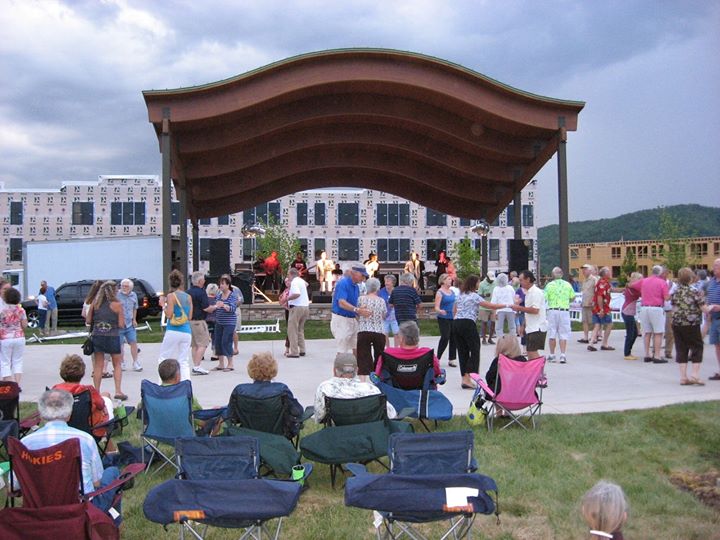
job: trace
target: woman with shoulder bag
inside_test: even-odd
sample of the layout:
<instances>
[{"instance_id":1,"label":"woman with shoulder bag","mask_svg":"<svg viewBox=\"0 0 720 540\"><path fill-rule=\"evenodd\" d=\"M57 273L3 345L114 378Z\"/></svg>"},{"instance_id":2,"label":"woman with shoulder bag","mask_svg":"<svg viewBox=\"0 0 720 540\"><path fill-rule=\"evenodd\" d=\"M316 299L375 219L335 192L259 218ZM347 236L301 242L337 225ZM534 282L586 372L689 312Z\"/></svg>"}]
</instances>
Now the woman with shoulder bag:
<instances>
[{"instance_id":1,"label":"woman with shoulder bag","mask_svg":"<svg viewBox=\"0 0 720 540\"><path fill-rule=\"evenodd\" d=\"M162 341L159 356L158 363L169 358L176 359L180 366L181 380L186 380L190 378L190 368L189 357L191 345L191 331L190 322L192 315L192 301L190 295L183 290L184 280L183 276L178 270L174 270L167 276L171 291L164 300L161 296L161 306L165 314L167 322L165 334Z\"/></svg>"}]
</instances>

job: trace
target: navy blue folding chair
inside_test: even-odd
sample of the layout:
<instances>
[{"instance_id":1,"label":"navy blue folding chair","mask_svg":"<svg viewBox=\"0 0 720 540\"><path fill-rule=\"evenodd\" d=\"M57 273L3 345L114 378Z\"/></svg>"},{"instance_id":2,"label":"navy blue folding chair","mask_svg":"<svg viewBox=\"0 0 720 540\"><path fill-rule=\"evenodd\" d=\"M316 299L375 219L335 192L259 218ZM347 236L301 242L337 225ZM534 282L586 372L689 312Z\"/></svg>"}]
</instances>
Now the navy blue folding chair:
<instances>
[{"instance_id":1,"label":"navy blue folding chair","mask_svg":"<svg viewBox=\"0 0 720 540\"><path fill-rule=\"evenodd\" d=\"M186 438L176 440L176 449L180 471L177 479L167 481L153 488L146 497L143 508L146 517L150 520L165 526L175 522L180 525L180 539L186 532L201 540L207 533L208 527L234 528L246 529L241 539L269 537L279 538L283 518L291 514L296 507L302 487L300 483L295 481L267 480L259 476L260 459L258 439L239 435L213 438ZM303 481L310 475L313 467L309 464L304 464ZM275 531L271 532L269 520L277 519Z\"/></svg>"},{"instance_id":2,"label":"navy blue folding chair","mask_svg":"<svg viewBox=\"0 0 720 540\"><path fill-rule=\"evenodd\" d=\"M389 443L390 473L385 475L370 474L362 465L348 464L348 468L355 476L347 480L345 492L345 505L377 511L382 519L376 522L377 538L399 538L405 535L416 540L425 538L412 524L446 521L448 526L440 538L469 538L475 515L497 513L497 504L487 492L494 491L497 499L497 486L492 478L475 473L476 465L473 455L473 431L468 431L420 434L398 433L391 435Z\"/></svg>"},{"instance_id":3,"label":"navy blue folding chair","mask_svg":"<svg viewBox=\"0 0 720 540\"><path fill-rule=\"evenodd\" d=\"M195 436L192 411L192 387L189 379L176 384L164 386L158 385L148 380L142 380L141 385L141 398L142 402L141 415L143 424L142 441L142 459L145 463L145 446L149 445L152 450L152 454L148 462L146 470L147 472L157 456L164 462L155 472L169 464L179 471L179 467L175 462L175 441L179 438ZM161 442L172 447L172 453L165 453L160 447Z\"/></svg>"}]
</instances>

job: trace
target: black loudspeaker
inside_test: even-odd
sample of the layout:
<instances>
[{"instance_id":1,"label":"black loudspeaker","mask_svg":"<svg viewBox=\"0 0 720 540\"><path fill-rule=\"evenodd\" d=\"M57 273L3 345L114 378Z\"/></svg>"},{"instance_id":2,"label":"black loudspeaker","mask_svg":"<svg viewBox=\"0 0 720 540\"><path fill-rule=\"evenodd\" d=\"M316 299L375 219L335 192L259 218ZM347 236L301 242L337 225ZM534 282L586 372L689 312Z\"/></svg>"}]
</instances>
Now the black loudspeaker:
<instances>
[{"instance_id":1,"label":"black loudspeaker","mask_svg":"<svg viewBox=\"0 0 720 540\"><path fill-rule=\"evenodd\" d=\"M523 240L510 239L508 242L509 252L509 258L508 263L509 271L513 271L520 272L528 269L529 255L528 246L525 245L525 241Z\"/></svg>"},{"instance_id":2,"label":"black loudspeaker","mask_svg":"<svg viewBox=\"0 0 720 540\"><path fill-rule=\"evenodd\" d=\"M328 304L332 303L332 294L330 293L312 292L312 303L317 304Z\"/></svg>"},{"instance_id":3,"label":"black loudspeaker","mask_svg":"<svg viewBox=\"0 0 720 540\"><path fill-rule=\"evenodd\" d=\"M219 276L223 274L230 273L230 240L225 238L219 239L209 239L209 274L215 276Z\"/></svg>"},{"instance_id":4,"label":"black loudspeaker","mask_svg":"<svg viewBox=\"0 0 720 540\"><path fill-rule=\"evenodd\" d=\"M255 278L253 272L249 271L241 271L231 277L232 284L238 287L243 295L244 304L253 304L253 292L252 287Z\"/></svg>"}]
</instances>

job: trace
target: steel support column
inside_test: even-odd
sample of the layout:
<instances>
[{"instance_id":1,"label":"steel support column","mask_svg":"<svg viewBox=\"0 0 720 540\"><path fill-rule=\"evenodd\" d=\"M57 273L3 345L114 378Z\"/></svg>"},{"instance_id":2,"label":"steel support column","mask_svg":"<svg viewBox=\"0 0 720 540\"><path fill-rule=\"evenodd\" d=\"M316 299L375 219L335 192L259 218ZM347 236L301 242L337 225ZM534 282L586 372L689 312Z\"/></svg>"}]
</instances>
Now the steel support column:
<instances>
[{"instance_id":1,"label":"steel support column","mask_svg":"<svg viewBox=\"0 0 720 540\"><path fill-rule=\"evenodd\" d=\"M199 271L199 252L200 248L199 241L199 228L198 219L191 220L192 232L192 244L193 248L192 263L192 268L193 272Z\"/></svg>"},{"instance_id":2,"label":"steel support column","mask_svg":"<svg viewBox=\"0 0 720 540\"><path fill-rule=\"evenodd\" d=\"M517 192L514 197L513 207L514 221L514 239L518 240L522 239L522 196L521 192Z\"/></svg>"},{"instance_id":3,"label":"steel support column","mask_svg":"<svg viewBox=\"0 0 720 540\"><path fill-rule=\"evenodd\" d=\"M567 134L564 124L564 118L560 116L559 123L557 160L558 166L558 209L560 265L567 279L569 276L569 248L568 225L568 196L567 163L566 148Z\"/></svg>"},{"instance_id":4,"label":"steel support column","mask_svg":"<svg viewBox=\"0 0 720 540\"><path fill-rule=\"evenodd\" d=\"M163 112L162 131L160 139L161 143L162 167L162 256L163 279L162 286L165 292L168 290L167 277L172 269L172 239L171 235L172 225L171 184L171 151L170 128L170 108L164 108Z\"/></svg>"},{"instance_id":5,"label":"steel support column","mask_svg":"<svg viewBox=\"0 0 720 540\"><path fill-rule=\"evenodd\" d=\"M187 213L186 209L187 197L187 192L184 186L182 186L177 188L177 196L179 203L179 216L180 234L178 259L179 263L179 269L185 278L186 287L188 285L188 246Z\"/></svg>"},{"instance_id":6,"label":"steel support column","mask_svg":"<svg viewBox=\"0 0 720 540\"><path fill-rule=\"evenodd\" d=\"M488 235L482 235L481 238L481 267L482 275L481 277L486 275L488 271L488 245L489 241L488 239Z\"/></svg>"}]
</instances>

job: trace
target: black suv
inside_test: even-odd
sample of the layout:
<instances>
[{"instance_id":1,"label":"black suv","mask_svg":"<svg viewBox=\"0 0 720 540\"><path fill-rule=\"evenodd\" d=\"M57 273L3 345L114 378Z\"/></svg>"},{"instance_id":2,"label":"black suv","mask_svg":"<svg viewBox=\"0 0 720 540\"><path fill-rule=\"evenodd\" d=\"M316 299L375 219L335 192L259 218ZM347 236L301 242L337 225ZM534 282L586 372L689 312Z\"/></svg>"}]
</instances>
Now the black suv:
<instances>
[{"instance_id":1,"label":"black suv","mask_svg":"<svg viewBox=\"0 0 720 540\"><path fill-rule=\"evenodd\" d=\"M84 322L82 315L82 309L84 301L95 280L83 280L75 282L64 283L57 288L55 292L58 308L58 321L62 323ZM131 278L134 284L134 291L138 298L138 305L137 318L138 322L142 321L145 317L158 315L161 310L159 306L158 297L151 284L142 279ZM32 328L38 327L37 300L29 300L22 303L28 318L28 325ZM121 280L117 278L115 282L120 285Z\"/></svg>"}]
</instances>

